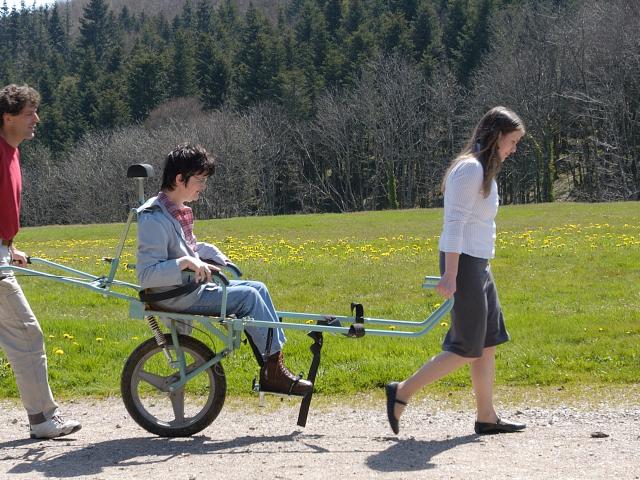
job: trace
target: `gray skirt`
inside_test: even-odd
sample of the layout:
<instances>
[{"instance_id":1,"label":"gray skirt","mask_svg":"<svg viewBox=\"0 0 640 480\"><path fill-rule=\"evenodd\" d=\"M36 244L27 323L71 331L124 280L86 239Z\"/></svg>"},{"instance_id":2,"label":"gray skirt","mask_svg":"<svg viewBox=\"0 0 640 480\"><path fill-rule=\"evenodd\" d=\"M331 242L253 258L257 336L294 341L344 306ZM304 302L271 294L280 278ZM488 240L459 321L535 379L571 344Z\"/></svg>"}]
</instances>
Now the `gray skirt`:
<instances>
[{"instance_id":1,"label":"gray skirt","mask_svg":"<svg viewBox=\"0 0 640 480\"><path fill-rule=\"evenodd\" d=\"M461 254L458 267L456 291L454 295L455 302L451 312L451 326L444 339L442 349L464 357L473 358L481 357L483 349L507 342L509 338L505 325L496 289L488 260ZM440 273L444 274L445 260L445 254L440 251Z\"/></svg>"}]
</instances>

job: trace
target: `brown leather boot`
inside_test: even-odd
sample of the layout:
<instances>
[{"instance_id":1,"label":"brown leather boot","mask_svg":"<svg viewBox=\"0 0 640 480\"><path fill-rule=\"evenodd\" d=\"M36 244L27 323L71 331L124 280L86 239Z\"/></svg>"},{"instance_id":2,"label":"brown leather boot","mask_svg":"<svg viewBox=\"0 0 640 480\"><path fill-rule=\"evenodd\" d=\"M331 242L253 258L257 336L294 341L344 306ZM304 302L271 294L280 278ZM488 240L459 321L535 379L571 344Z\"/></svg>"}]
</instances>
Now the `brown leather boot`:
<instances>
[{"instance_id":1,"label":"brown leather boot","mask_svg":"<svg viewBox=\"0 0 640 480\"><path fill-rule=\"evenodd\" d=\"M303 396L312 391L313 387L312 383L292 374L283 363L283 356L282 352L278 352L268 357L261 368L260 375L260 390L267 392Z\"/></svg>"}]
</instances>

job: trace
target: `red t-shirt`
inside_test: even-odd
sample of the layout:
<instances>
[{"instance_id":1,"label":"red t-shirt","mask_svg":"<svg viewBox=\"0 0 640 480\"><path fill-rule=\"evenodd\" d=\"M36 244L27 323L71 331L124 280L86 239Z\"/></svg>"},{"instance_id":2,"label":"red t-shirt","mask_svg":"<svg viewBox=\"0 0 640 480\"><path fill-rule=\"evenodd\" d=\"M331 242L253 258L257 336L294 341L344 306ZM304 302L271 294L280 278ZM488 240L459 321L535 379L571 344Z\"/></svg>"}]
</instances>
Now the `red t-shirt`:
<instances>
[{"instance_id":1,"label":"red t-shirt","mask_svg":"<svg viewBox=\"0 0 640 480\"><path fill-rule=\"evenodd\" d=\"M22 180L20 166L20 154L18 149L10 145L0 136L0 237L5 240L12 240L16 235L20 227L20 207L22 184Z\"/></svg>"}]
</instances>

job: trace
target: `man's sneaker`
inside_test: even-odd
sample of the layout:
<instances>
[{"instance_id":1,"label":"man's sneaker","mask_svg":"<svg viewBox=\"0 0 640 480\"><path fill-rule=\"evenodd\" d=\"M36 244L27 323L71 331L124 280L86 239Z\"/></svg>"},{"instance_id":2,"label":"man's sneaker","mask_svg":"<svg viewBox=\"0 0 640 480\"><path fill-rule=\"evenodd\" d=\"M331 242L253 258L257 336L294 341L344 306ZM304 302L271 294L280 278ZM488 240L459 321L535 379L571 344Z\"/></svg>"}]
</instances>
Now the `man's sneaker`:
<instances>
[{"instance_id":1,"label":"man's sneaker","mask_svg":"<svg viewBox=\"0 0 640 480\"><path fill-rule=\"evenodd\" d=\"M81 425L78 421L65 419L60 415L54 415L52 418L46 421L35 425L31 425L30 430L30 434L31 438L53 438L71 434L81 429Z\"/></svg>"}]
</instances>

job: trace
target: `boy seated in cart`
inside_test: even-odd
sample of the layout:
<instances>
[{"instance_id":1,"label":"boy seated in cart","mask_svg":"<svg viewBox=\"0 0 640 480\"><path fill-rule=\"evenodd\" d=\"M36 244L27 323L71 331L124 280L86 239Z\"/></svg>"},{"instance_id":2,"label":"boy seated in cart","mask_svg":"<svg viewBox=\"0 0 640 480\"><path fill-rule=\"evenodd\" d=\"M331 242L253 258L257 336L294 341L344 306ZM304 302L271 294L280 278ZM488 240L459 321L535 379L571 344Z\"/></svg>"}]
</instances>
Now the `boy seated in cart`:
<instances>
[{"instance_id":1,"label":"boy seated in cart","mask_svg":"<svg viewBox=\"0 0 640 480\"><path fill-rule=\"evenodd\" d=\"M230 260L214 245L197 241L193 232L194 220L192 209L184 204L198 200L215 168L214 159L199 145L184 144L177 147L167 155L163 169L161 191L138 209L137 278L146 295L154 300L150 302L157 309L174 312L220 316L223 297L222 289L212 281L212 274L220 270L209 262L224 266ZM246 331L260 365L260 390L267 392L304 396L312 391L312 383L292 374L283 363L282 348L286 340L282 328L267 328L247 327ZM249 317L257 320L279 322L278 316L266 286L262 282L237 280L231 280L227 290L226 314L235 314L238 318ZM183 275L184 270L192 270L195 282L188 280L188 276Z\"/></svg>"}]
</instances>

